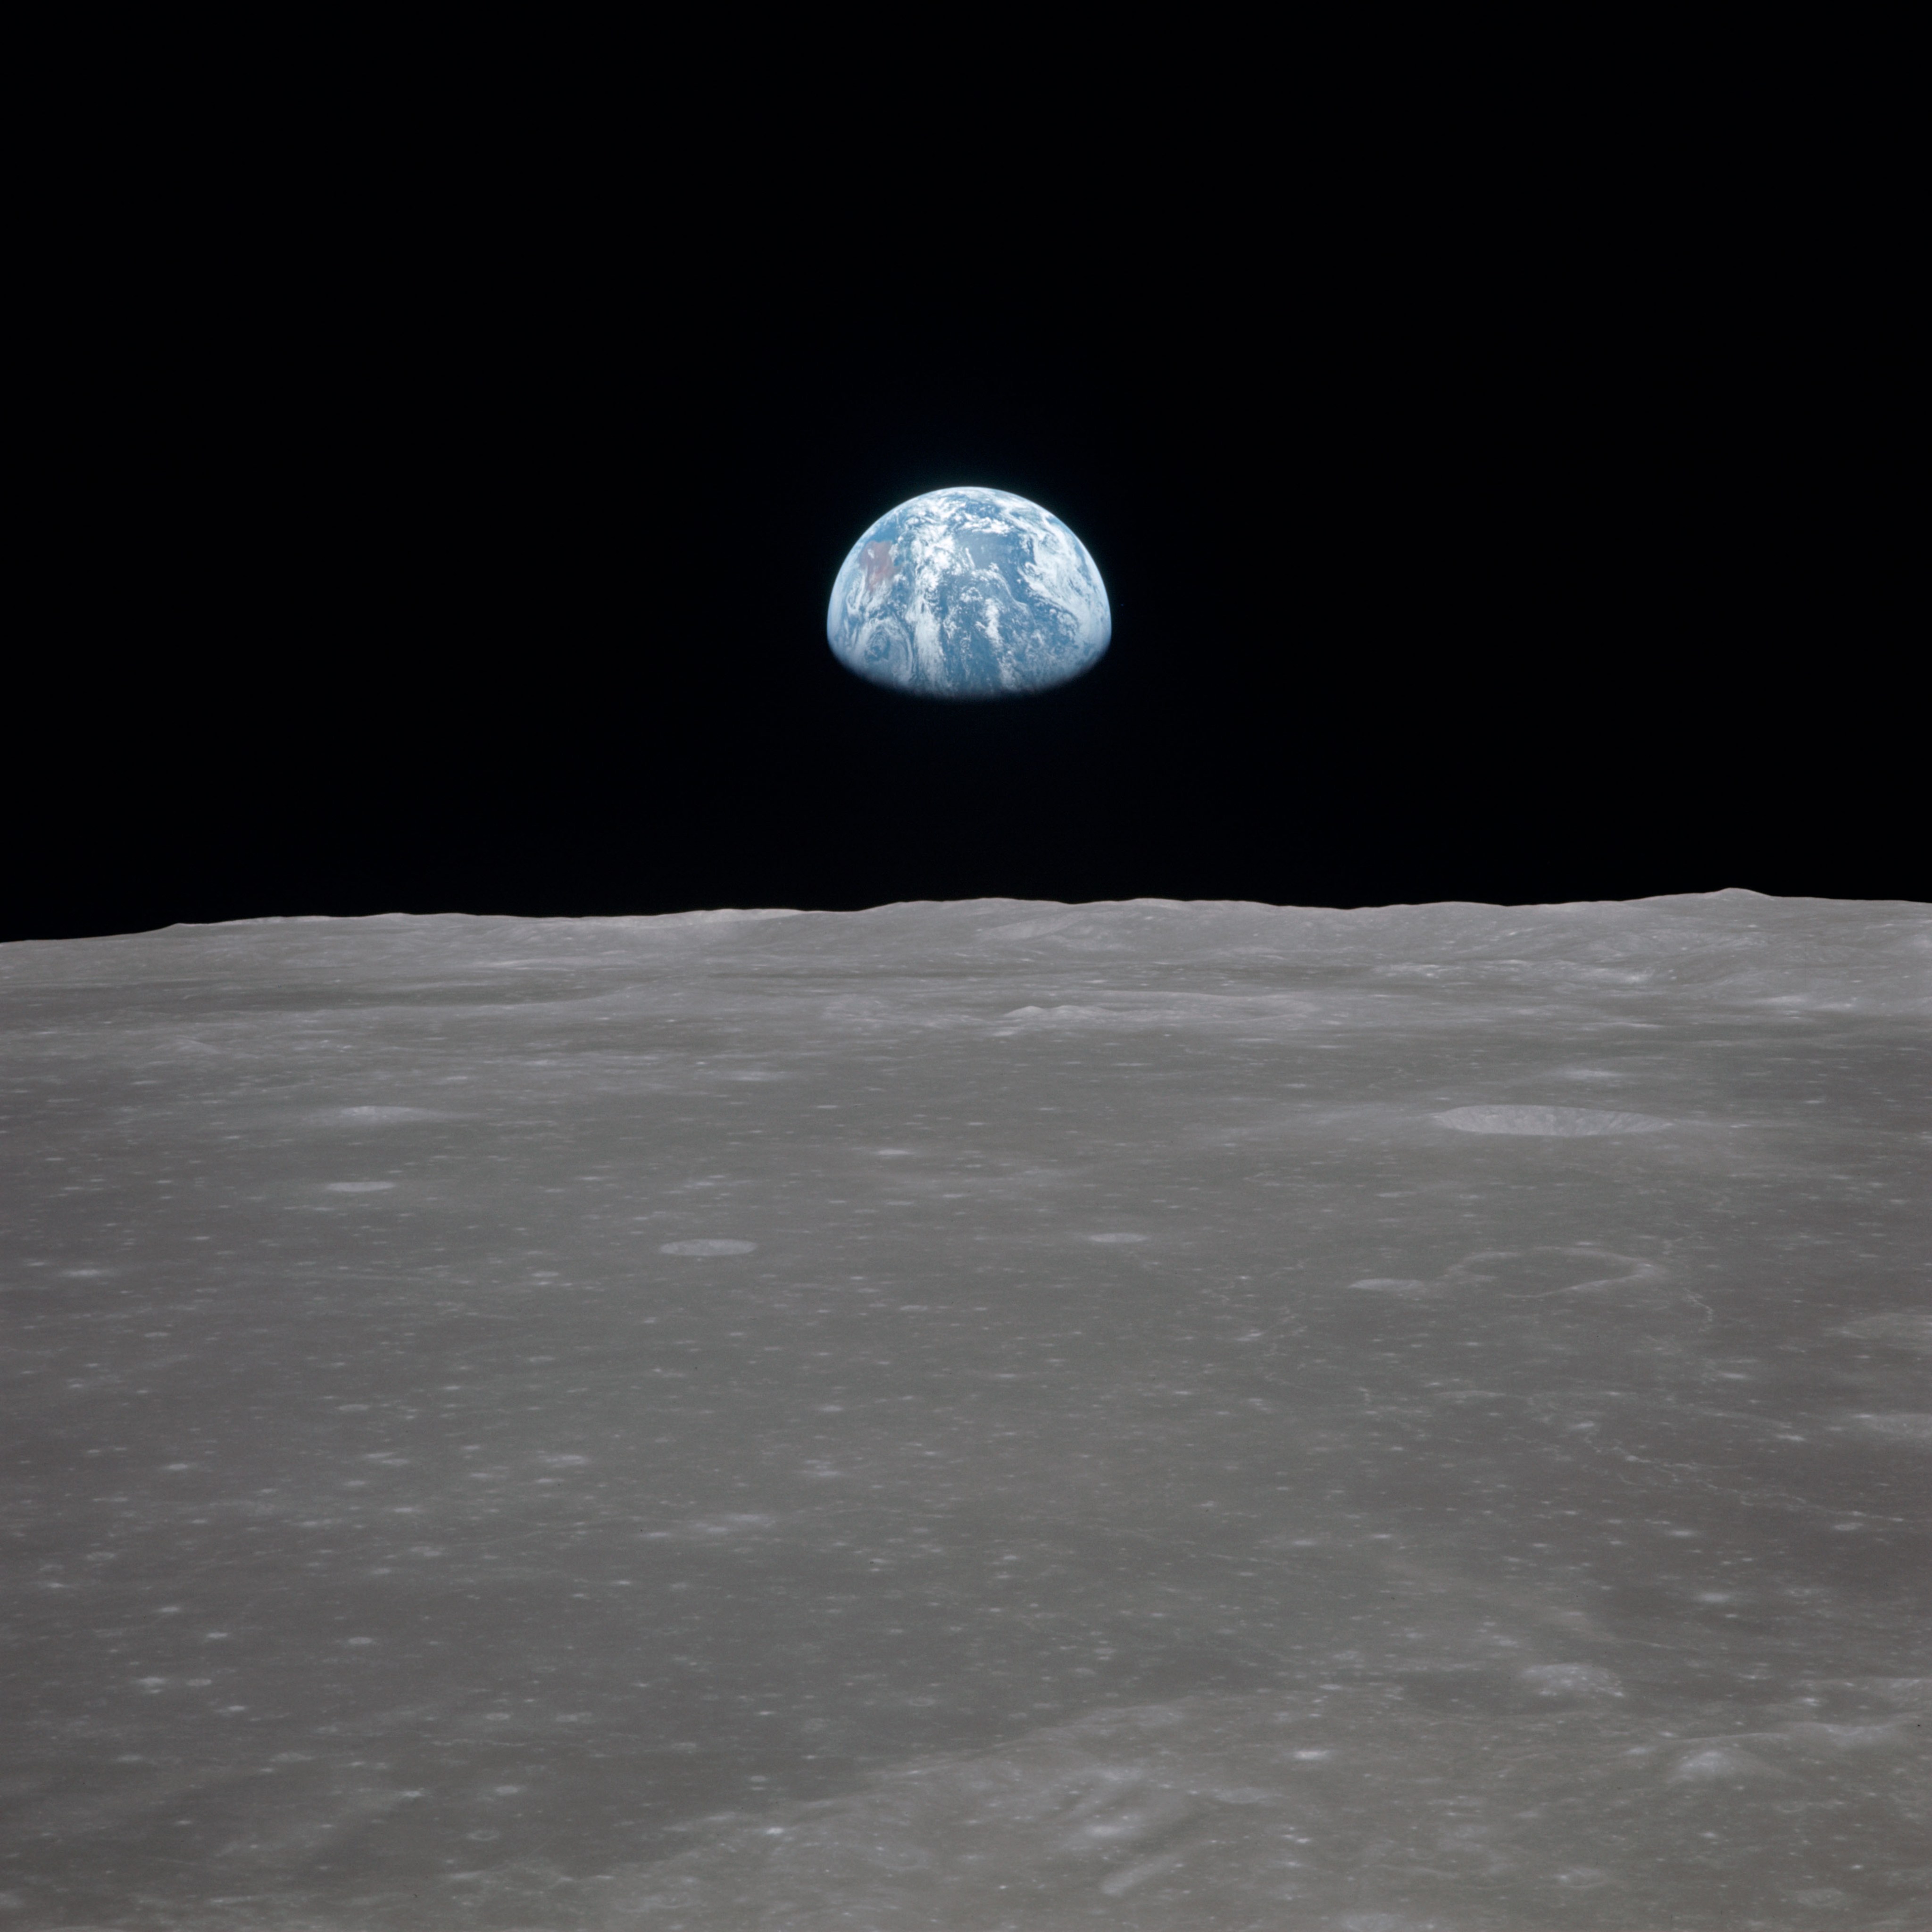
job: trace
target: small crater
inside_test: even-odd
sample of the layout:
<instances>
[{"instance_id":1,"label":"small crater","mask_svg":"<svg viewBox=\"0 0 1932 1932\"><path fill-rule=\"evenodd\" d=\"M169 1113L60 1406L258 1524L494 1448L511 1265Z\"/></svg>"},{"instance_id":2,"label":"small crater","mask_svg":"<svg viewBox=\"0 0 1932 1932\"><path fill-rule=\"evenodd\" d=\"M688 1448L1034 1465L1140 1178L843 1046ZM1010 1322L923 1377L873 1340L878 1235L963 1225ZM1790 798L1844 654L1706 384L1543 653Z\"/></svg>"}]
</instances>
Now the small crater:
<instances>
[{"instance_id":1,"label":"small crater","mask_svg":"<svg viewBox=\"0 0 1932 1932\"><path fill-rule=\"evenodd\" d=\"M1670 1121L1638 1113L1562 1107L1509 1106L1473 1106L1454 1108L1430 1117L1436 1124L1462 1132L1484 1134L1553 1137L1574 1137L1652 1132L1669 1127Z\"/></svg>"}]
</instances>

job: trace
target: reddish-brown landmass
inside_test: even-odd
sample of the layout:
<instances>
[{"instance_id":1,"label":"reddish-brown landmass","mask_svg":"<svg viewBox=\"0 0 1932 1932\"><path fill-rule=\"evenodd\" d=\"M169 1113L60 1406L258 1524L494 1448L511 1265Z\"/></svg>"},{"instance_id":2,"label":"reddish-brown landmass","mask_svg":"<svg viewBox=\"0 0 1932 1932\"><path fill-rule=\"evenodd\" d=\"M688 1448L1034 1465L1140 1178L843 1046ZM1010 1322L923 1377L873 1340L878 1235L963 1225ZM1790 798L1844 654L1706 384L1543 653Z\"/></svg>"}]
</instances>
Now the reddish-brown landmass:
<instances>
[{"instance_id":1,"label":"reddish-brown landmass","mask_svg":"<svg viewBox=\"0 0 1932 1932\"><path fill-rule=\"evenodd\" d=\"M866 572L866 592L869 596L891 578L895 571L891 544L881 541L874 541L866 544L860 554Z\"/></svg>"}]
</instances>

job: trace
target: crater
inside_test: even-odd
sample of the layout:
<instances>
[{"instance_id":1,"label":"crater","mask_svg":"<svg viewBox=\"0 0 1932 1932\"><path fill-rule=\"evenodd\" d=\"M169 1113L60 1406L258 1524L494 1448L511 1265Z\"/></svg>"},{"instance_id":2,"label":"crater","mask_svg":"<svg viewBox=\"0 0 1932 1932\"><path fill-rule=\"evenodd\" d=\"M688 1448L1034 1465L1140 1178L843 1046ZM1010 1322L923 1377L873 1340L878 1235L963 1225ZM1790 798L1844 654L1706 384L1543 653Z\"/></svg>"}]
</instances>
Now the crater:
<instances>
[{"instance_id":1,"label":"crater","mask_svg":"<svg viewBox=\"0 0 1932 1932\"><path fill-rule=\"evenodd\" d=\"M1550 1137L1574 1137L1652 1132L1670 1126L1669 1120L1638 1113L1566 1107L1479 1105L1456 1108L1430 1117L1436 1124L1465 1132Z\"/></svg>"}]
</instances>

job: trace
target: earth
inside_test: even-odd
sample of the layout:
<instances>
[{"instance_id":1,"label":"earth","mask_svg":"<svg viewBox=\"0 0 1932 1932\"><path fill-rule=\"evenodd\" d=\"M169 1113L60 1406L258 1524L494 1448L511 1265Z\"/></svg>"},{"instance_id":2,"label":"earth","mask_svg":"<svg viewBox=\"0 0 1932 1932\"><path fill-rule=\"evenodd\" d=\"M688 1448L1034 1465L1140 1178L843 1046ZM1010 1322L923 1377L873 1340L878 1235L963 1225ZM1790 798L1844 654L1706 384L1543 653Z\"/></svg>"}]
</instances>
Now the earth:
<instances>
[{"instance_id":1,"label":"earth","mask_svg":"<svg viewBox=\"0 0 1932 1932\"><path fill-rule=\"evenodd\" d=\"M833 652L847 668L874 683L922 696L962 700L1016 696L1058 686L1090 668L1108 648L1112 617L1106 588L1088 552L1066 524L1029 500L994 489L964 486L932 492L904 502L875 522L858 539L840 569L830 602L826 634Z\"/></svg>"}]
</instances>

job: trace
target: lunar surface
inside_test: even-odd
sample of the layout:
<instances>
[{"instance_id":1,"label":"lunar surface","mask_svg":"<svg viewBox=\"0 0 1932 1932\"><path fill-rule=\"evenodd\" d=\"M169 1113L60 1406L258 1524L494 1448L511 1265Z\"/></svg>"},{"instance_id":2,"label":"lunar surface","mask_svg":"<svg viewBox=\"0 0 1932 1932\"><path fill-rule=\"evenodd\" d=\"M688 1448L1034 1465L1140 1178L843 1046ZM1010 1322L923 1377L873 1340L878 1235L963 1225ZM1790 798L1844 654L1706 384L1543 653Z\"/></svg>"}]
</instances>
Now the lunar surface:
<instances>
[{"instance_id":1,"label":"lunar surface","mask_svg":"<svg viewBox=\"0 0 1932 1932\"><path fill-rule=\"evenodd\" d=\"M438 916L270 921L4 948L6 1737L0 1925L212 1932L1502 1932L1502 1928L1921 1928L1932 1922L1932 1384L1928 909L1727 893L1622 904L1310 911L1236 904L907 904L867 912L569 920Z\"/></svg>"}]
</instances>

